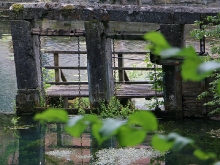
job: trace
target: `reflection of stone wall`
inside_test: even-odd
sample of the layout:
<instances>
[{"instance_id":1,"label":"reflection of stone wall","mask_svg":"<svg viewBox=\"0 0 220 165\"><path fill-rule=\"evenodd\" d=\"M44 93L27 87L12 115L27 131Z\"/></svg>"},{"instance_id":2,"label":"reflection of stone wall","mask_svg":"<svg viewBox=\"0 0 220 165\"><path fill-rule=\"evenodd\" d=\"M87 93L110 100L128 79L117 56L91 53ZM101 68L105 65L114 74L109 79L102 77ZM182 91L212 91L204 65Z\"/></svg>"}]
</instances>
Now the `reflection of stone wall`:
<instances>
[{"instance_id":1,"label":"reflection of stone wall","mask_svg":"<svg viewBox=\"0 0 220 165\"><path fill-rule=\"evenodd\" d=\"M5 133L4 127L8 127L7 128L12 126L11 121L13 115L1 114L0 112L0 165L5 165L10 164L17 165L18 163L18 139L13 135L13 131L8 129L7 133L6 131Z\"/></svg>"}]
</instances>

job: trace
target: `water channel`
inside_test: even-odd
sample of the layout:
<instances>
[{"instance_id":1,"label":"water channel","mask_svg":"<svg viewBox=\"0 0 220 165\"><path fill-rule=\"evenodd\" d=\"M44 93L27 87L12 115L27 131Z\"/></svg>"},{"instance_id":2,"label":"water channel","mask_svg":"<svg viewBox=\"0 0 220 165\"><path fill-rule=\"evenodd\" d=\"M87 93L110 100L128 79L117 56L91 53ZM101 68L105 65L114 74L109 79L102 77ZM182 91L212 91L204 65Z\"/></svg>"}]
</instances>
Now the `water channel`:
<instances>
[{"instance_id":1,"label":"water channel","mask_svg":"<svg viewBox=\"0 0 220 165\"><path fill-rule=\"evenodd\" d=\"M116 164L120 165L135 164L143 165L148 164L152 161L161 165L190 165L194 164L201 165L208 165L212 163L208 161L200 161L192 155L192 150L187 147L180 152L176 153L171 151L164 154L159 153L150 147L150 139L151 135L147 136L146 140L140 145L132 148L119 148L119 147L114 137L104 144L102 148L98 148L95 140L90 134L89 128L80 138L74 138L70 136L63 131L63 126L59 124L54 124L40 125L32 120L30 116L25 116L19 119L19 128L15 129L11 121L16 121L16 116L13 115L15 103L14 103L16 92L16 78L10 32L10 27L8 22L0 22L0 73L1 77L0 90L0 165L38 165L42 164L51 165L55 164L59 165L78 164L98 164L102 165L107 164L111 165ZM163 133L176 132L193 139L199 147L208 152L213 152L220 156L220 140L220 122L211 120L189 120L185 119L180 121L169 121L159 120L160 126L159 131ZM75 43L76 39L67 37L61 39L59 38L41 37L42 47L42 51L52 49L72 50L77 48ZM145 42L140 41L135 43L124 41L122 42L117 42L115 48L118 50L128 51L135 48L140 51L145 51ZM112 24L111 29L112 31L129 27L131 31L135 28L139 28L138 31L148 31L158 29L158 25L153 25L147 24L138 26L135 24L122 24L118 25ZM73 22L58 23L50 22L44 25L45 27L53 25L69 28L70 26L77 29L83 26L81 23L71 23ZM77 62L73 62L76 57L69 55L61 56L61 62L70 65L77 65ZM77 72L64 71L64 74L72 81L77 80ZM45 63L50 65L54 62L51 54L45 54ZM82 37L80 41L80 49L85 51L85 42ZM86 65L86 57L82 57L81 66ZM144 74L136 73L140 76L136 79L143 79ZM146 63L138 61L137 65L146 65ZM129 66L134 65L128 61L124 63ZM87 80L85 71L82 80ZM188 44L190 43L189 38L186 38Z\"/></svg>"}]
</instances>

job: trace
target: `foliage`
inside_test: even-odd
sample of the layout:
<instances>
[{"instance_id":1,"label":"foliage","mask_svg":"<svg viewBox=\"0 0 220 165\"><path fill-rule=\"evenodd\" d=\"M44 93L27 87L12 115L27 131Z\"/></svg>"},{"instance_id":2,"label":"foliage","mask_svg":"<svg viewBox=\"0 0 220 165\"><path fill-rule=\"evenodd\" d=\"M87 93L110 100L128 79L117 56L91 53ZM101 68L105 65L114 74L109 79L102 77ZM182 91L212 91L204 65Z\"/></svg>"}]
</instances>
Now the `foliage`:
<instances>
[{"instance_id":1,"label":"foliage","mask_svg":"<svg viewBox=\"0 0 220 165\"><path fill-rule=\"evenodd\" d=\"M208 37L209 42L208 43L211 48L211 53L210 58L217 62L215 64L218 68L219 63L218 65L220 50L220 46L219 48L220 41L219 36L220 38L220 25L216 25L214 24L219 24L220 18L220 12L218 15L214 16L210 16L206 18L203 22L196 22L196 25L198 25L202 26L202 29L195 29L191 31L191 35L197 39L201 39L204 35L207 39ZM219 87L220 87L219 83L220 81L220 74L219 72L215 72L209 76L212 80L209 84L210 86L208 90L202 93L198 96L198 99L202 99L206 97L207 96L213 96L213 98L212 100L205 103L204 105L212 106L215 107L214 110L209 113L209 114L213 115L212 114L220 113L220 107L219 109L220 103L220 98L218 90L219 91L220 91ZM208 25L204 25L207 21L208 23ZM214 65L212 66L215 67Z\"/></svg>"},{"instance_id":2,"label":"foliage","mask_svg":"<svg viewBox=\"0 0 220 165\"><path fill-rule=\"evenodd\" d=\"M160 55L162 59L163 58L168 58L175 57L184 58L181 71L182 76L184 80L199 81L200 81L209 75L215 70L219 68L220 68L220 63L219 63L215 61L206 61L197 55L197 54L192 46L184 47L186 48L181 48L171 47L165 39L166 38L161 37L162 34L161 34L157 32L152 32L145 34L144 38L151 41L152 43L149 47L152 52L156 55ZM160 38L160 42L158 43L157 44L157 40L154 39L156 38Z\"/></svg>"},{"instance_id":3,"label":"foliage","mask_svg":"<svg viewBox=\"0 0 220 165\"><path fill-rule=\"evenodd\" d=\"M74 99L69 101L69 108L78 108L78 114L83 115L85 114L85 109L90 107L90 103L88 98L78 97Z\"/></svg>"},{"instance_id":4,"label":"foliage","mask_svg":"<svg viewBox=\"0 0 220 165\"><path fill-rule=\"evenodd\" d=\"M52 85L48 84L47 83L47 82L52 81L54 79L55 75L55 74L54 70L47 70L44 68L42 69L43 79L43 83L44 89L46 89L50 87Z\"/></svg>"},{"instance_id":5,"label":"foliage","mask_svg":"<svg viewBox=\"0 0 220 165\"><path fill-rule=\"evenodd\" d=\"M128 120L123 120L111 119L109 118L104 120L99 118L95 115L90 115L78 116L68 119L67 111L60 109L50 109L40 114L38 114L33 118L36 120L47 121L51 122L52 121L66 123L65 129L69 134L73 136L78 137L82 134L89 125L91 126L93 136L97 139L98 143L101 144L110 137L114 135L116 136L121 146L133 146L138 144L142 142L145 138L147 132L151 132L156 130L158 126L156 117L150 112L146 112L142 111L134 113L129 116Z\"/></svg>"},{"instance_id":6,"label":"foliage","mask_svg":"<svg viewBox=\"0 0 220 165\"><path fill-rule=\"evenodd\" d=\"M163 99L159 99L155 96L156 97L151 98L149 102L151 103L146 104L149 110L161 110L158 108L162 108L160 107L164 105L164 100Z\"/></svg>"},{"instance_id":7,"label":"foliage","mask_svg":"<svg viewBox=\"0 0 220 165\"><path fill-rule=\"evenodd\" d=\"M130 114L134 113L134 106L133 106L131 101L128 100L127 104L126 105L122 105L120 101L120 100L115 97L112 97L108 103L102 100L99 103L99 105L97 109L98 115L99 115L103 118L107 118L110 117L114 118L117 117L121 117L125 118Z\"/></svg>"}]
</instances>

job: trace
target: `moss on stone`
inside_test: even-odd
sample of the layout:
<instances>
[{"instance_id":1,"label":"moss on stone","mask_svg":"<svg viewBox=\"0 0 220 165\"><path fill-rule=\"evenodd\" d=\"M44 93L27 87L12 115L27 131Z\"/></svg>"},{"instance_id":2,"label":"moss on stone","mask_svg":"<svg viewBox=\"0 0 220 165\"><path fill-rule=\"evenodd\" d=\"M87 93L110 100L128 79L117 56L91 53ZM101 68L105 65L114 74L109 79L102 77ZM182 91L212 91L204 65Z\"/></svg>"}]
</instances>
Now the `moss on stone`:
<instances>
[{"instance_id":1,"label":"moss on stone","mask_svg":"<svg viewBox=\"0 0 220 165\"><path fill-rule=\"evenodd\" d=\"M13 4L12 7L12 11L16 12L20 12L24 10L24 5L22 4Z\"/></svg>"},{"instance_id":2,"label":"moss on stone","mask_svg":"<svg viewBox=\"0 0 220 165\"><path fill-rule=\"evenodd\" d=\"M67 17L72 14L74 8L75 7L71 5L68 5L64 6L61 10L61 14L65 17Z\"/></svg>"}]
</instances>

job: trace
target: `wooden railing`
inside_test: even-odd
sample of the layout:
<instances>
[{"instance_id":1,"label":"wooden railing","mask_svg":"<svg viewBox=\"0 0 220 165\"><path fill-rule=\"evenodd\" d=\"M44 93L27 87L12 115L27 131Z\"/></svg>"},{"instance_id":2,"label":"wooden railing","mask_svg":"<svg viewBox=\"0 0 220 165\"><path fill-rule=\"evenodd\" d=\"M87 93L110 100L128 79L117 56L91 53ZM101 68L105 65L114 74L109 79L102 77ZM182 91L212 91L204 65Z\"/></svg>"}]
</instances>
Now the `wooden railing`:
<instances>
[{"instance_id":1,"label":"wooden railing","mask_svg":"<svg viewBox=\"0 0 220 165\"><path fill-rule=\"evenodd\" d=\"M48 51L44 51L44 53L52 53L54 56L54 66L45 66L45 69L54 69L55 71L55 82L46 82L47 84L56 85L80 85L78 84L86 85L89 83L84 81L78 82L71 82L63 81L63 79L61 83L60 79L62 76L65 80L66 79L63 73L62 69L82 70L87 70L87 67L85 66L77 67L79 66L59 66L59 54L87 54L87 52L85 51L54 51L52 50ZM149 71L154 69L155 68L139 67L124 67L124 61L123 63L124 57L125 54L127 56L133 54L137 55L141 55L142 56L149 52L127 52L123 51L125 52L114 52L115 56L117 53L117 57L113 57L113 58L117 58L118 64L118 65L113 67L113 70L117 70L118 72L118 81L115 81L115 83L120 84L151 84L154 82L150 81L130 81L128 76L126 72L126 70L138 70ZM134 59L126 58L127 59L133 60L137 60L138 59Z\"/></svg>"}]
</instances>

